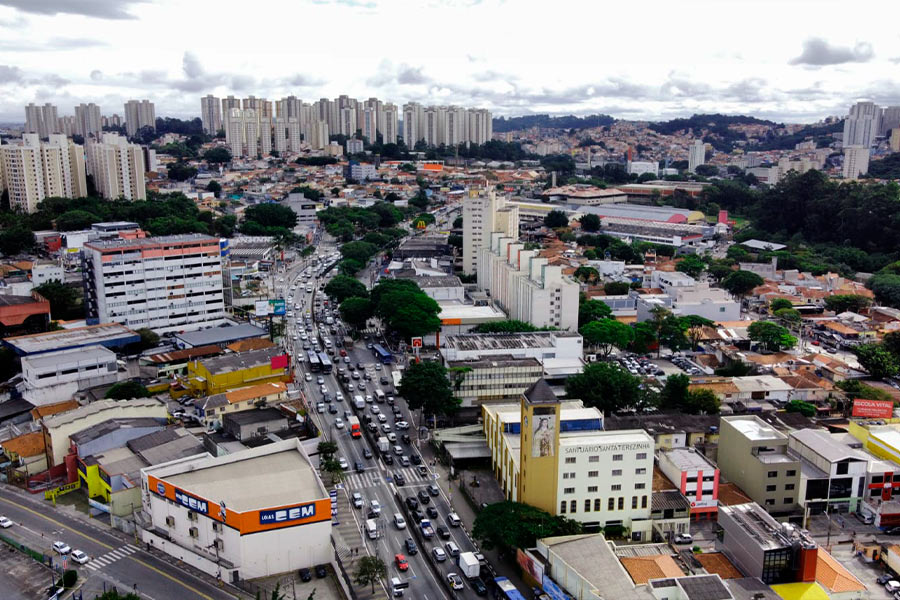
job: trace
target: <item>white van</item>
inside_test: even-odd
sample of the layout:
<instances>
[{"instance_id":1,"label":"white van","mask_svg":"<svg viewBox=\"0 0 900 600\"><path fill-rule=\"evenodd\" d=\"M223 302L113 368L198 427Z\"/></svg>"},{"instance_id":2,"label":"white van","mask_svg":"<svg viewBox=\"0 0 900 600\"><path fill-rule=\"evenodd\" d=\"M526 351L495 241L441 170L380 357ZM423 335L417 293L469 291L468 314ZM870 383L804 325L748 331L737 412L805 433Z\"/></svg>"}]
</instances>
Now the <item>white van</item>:
<instances>
[{"instance_id":1,"label":"white van","mask_svg":"<svg viewBox=\"0 0 900 600\"><path fill-rule=\"evenodd\" d=\"M355 395L354 398L354 404L357 409L364 409L366 405L365 401L361 395Z\"/></svg>"},{"instance_id":2,"label":"white van","mask_svg":"<svg viewBox=\"0 0 900 600\"><path fill-rule=\"evenodd\" d=\"M378 389L379 390L375 390L375 396L378 403L384 403L385 399L385 394L382 390Z\"/></svg>"},{"instance_id":3,"label":"white van","mask_svg":"<svg viewBox=\"0 0 900 600\"><path fill-rule=\"evenodd\" d=\"M372 519L367 519L365 525L367 534L370 539L377 539L378 535L376 520Z\"/></svg>"}]
</instances>

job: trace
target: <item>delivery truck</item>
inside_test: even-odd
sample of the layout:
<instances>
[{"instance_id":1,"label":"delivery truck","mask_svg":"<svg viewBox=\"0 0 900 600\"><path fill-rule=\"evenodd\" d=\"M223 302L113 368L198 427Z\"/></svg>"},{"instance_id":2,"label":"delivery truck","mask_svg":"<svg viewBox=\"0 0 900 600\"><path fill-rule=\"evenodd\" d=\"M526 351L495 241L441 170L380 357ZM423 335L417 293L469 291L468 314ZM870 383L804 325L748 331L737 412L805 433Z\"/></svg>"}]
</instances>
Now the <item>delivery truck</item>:
<instances>
[{"instance_id":1,"label":"delivery truck","mask_svg":"<svg viewBox=\"0 0 900 600\"><path fill-rule=\"evenodd\" d=\"M361 431L359 418L355 416L351 416L347 421L349 431L352 438L361 438Z\"/></svg>"},{"instance_id":2,"label":"delivery truck","mask_svg":"<svg viewBox=\"0 0 900 600\"><path fill-rule=\"evenodd\" d=\"M480 573L480 565L479 561L473 552L463 552L458 557L458 563L462 576L470 580L478 577Z\"/></svg>"}]
</instances>

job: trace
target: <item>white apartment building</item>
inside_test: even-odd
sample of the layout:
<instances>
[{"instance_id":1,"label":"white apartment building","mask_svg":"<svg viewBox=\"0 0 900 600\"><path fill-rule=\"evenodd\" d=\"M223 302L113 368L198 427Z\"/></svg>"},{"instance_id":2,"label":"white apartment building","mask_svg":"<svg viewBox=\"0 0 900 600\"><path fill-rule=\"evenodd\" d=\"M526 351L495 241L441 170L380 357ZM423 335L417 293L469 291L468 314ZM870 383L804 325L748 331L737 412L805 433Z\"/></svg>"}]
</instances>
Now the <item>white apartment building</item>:
<instances>
[{"instance_id":1,"label":"white apartment building","mask_svg":"<svg viewBox=\"0 0 900 600\"><path fill-rule=\"evenodd\" d=\"M422 129L424 112L422 107L419 103L411 102L403 105L403 139L406 146L412 150L417 142L424 137L422 133Z\"/></svg>"},{"instance_id":2,"label":"white apartment building","mask_svg":"<svg viewBox=\"0 0 900 600\"><path fill-rule=\"evenodd\" d=\"M89 241L83 247L83 275L85 282L85 302L89 322L119 323L135 329L145 327L157 331L194 330L204 326L217 326L225 323L225 307L223 289L223 270L218 238L199 234L187 234L130 240L120 239Z\"/></svg>"},{"instance_id":3,"label":"white apartment building","mask_svg":"<svg viewBox=\"0 0 900 600\"><path fill-rule=\"evenodd\" d=\"M52 134L61 133L57 107L49 103L42 106L38 106L31 103L25 107L26 119L24 133L37 133L41 139L46 139Z\"/></svg>"},{"instance_id":4,"label":"white apartment building","mask_svg":"<svg viewBox=\"0 0 900 600\"><path fill-rule=\"evenodd\" d=\"M872 146L880 130L882 113L881 108L873 102L858 102L850 108L849 115L845 118L842 143L845 148L849 146L859 146L868 148Z\"/></svg>"},{"instance_id":5,"label":"white apartment building","mask_svg":"<svg viewBox=\"0 0 900 600\"><path fill-rule=\"evenodd\" d=\"M141 145L128 143L127 139L115 133L104 133L100 142L88 142L86 148L88 173L92 175L98 192L105 198L112 200L122 198L129 200L146 200L145 169Z\"/></svg>"},{"instance_id":6,"label":"white apartment building","mask_svg":"<svg viewBox=\"0 0 900 600\"><path fill-rule=\"evenodd\" d=\"M147 99L143 100L129 100L124 104L125 126L128 137L132 137L140 130L145 127L149 127L155 131L156 126L155 105Z\"/></svg>"},{"instance_id":7,"label":"white apartment building","mask_svg":"<svg viewBox=\"0 0 900 600\"><path fill-rule=\"evenodd\" d=\"M391 143L396 144L398 140L398 107L392 103L385 103L383 106L383 119L378 121L379 130L382 135L383 144Z\"/></svg>"},{"instance_id":8,"label":"white apartment building","mask_svg":"<svg viewBox=\"0 0 900 600\"><path fill-rule=\"evenodd\" d=\"M221 112L224 118L232 108L241 108L241 101L233 96L229 96L222 99L221 102Z\"/></svg>"},{"instance_id":9,"label":"white apartment building","mask_svg":"<svg viewBox=\"0 0 900 600\"><path fill-rule=\"evenodd\" d=\"M208 95L201 98L201 120L204 133L211 135L215 135L222 126L222 116L220 99L211 95Z\"/></svg>"},{"instance_id":10,"label":"white apartment building","mask_svg":"<svg viewBox=\"0 0 900 600\"><path fill-rule=\"evenodd\" d=\"M327 121L318 120L311 123L309 127L309 135L307 141L311 148L320 150L329 145L330 130Z\"/></svg>"},{"instance_id":11,"label":"white apartment building","mask_svg":"<svg viewBox=\"0 0 900 600\"><path fill-rule=\"evenodd\" d=\"M875 458L860 450L852 449L834 438L826 430L800 429L790 433L788 437L788 446L789 452L799 457L801 464L798 503L814 513L821 513L830 505L829 512L857 511L867 495L867 474L870 461L875 462Z\"/></svg>"},{"instance_id":12,"label":"white apartment building","mask_svg":"<svg viewBox=\"0 0 900 600\"><path fill-rule=\"evenodd\" d=\"M272 153L272 138L271 134L272 126L271 118L259 114L256 109L250 108L241 109L233 108L227 112L225 122L226 140L234 157L247 157L253 159L260 155L266 156ZM261 104L258 100L252 104Z\"/></svg>"},{"instance_id":13,"label":"white apartment building","mask_svg":"<svg viewBox=\"0 0 900 600\"><path fill-rule=\"evenodd\" d=\"M485 109L467 109L468 130L468 142L475 144L484 144L492 139L492 116L491 112Z\"/></svg>"},{"instance_id":14,"label":"white apartment building","mask_svg":"<svg viewBox=\"0 0 900 600\"><path fill-rule=\"evenodd\" d=\"M659 166L657 162L643 161L629 161L627 164L627 170L629 174L635 174L640 175L648 173L658 177Z\"/></svg>"},{"instance_id":15,"label":"white apartment building","mask_svg":"<svg viewBox=\"0 0 900 600\"><path fill-rule=\"evenodd\" d=\"M91 346L26 356L21 359L24 388L23 397L34 405L39 406L70 400L76 393L95 387L113 384L117 381L118 372L115 352L101 346Z\"/></svg>"},{"instance_id":16,"label":"white apartment building","mask_svg":"<svg viewBox=\"0 0 900 600\"><path fill-rule=\"evenodd\" d=\"M93 103L81 104L75 107L75 134L82 135L86 143L90 135L99 140L102 131L101 116L100 107Z\"/></svg>"},{"instance_id":17,"label":"white apartment building","mask_svg":"<svg viewBox=\"0 0 900 600\"><path fill-rule=\"evenodd\" d=\"M689 148L689 165L688 169L691 173L695 172L698 166L705 164L705 154L706 150L704 142L700 139L697 139Z\"/></svg>"},{"instance_id":18,"label":"white apartment building","mask_svg":"<svg viewBox=\"0 0 900 600\"><path fill-rule=\"evenodd\" d=\"M844 146L843 151L843 170L842 174L844 179L856 179L861 175L868 173L869 164L870 150L868 146Z\"/></svg>"},{"instance_id":19,"label":"white apartment building","mask_svg":"<svg viewBox=\"0 0 900 600\"><path fill-rule=\"evenodd\" d=\"M363 140L354 138L352 138L347 140L345 144L346 152L349 155L360 153L364 151L364 145Z\"/></svg>"},{"instance_id":20,"label":"white apartment building","mask_svg":"<svg viewBox=\"0 0 900 600\"><path fill-rule=\"evenodd\" d=\"M64 270L62 266L56 262L35 262L32 266L32 283L37 286L52 280L64 282Z\"/></svg>"},{"instance_id":21,"label":"white apartment building","mask_svg":"<svg viewBox=\"0 0 900 600\"><path fill-rule=\"evenodd\" d=\"M362 136L369 140L370 144L375 142L377 138L378 126L377 113L378 115L377 108L365 107L360 114L360 127Z\"/></svg>"},{"instance_id":22,"label":"white apartment building","mask_svg":"<svg viewBox=\"0 0 900 600\"><path fill-rule=\"evenodd\" d=\"M473 190L463 204L463 272L469 275L477 274L481 250L490 247L490 232L499 231L504 233L511 237L518 237L519 210L517 205L510 203L505 203L502 197L497 197L493 190L489 190L486 195Z\"/></svg>"},{"instance_id":23,"label":"white apartment building","mask_svg":"<svg viewBox=\"0 0 900 600\"><path fill-rule=\"evenodd\" d=\"M0 145L0 189L7 188L11 207L29 213L35 212L39 203L46 197L62 197L73 198L87 196L85 161L83 147L73 143L63 134L51 134L47 143L41 143L38 133L25 133L21 145Z\"/></svg>"}]
</instances>

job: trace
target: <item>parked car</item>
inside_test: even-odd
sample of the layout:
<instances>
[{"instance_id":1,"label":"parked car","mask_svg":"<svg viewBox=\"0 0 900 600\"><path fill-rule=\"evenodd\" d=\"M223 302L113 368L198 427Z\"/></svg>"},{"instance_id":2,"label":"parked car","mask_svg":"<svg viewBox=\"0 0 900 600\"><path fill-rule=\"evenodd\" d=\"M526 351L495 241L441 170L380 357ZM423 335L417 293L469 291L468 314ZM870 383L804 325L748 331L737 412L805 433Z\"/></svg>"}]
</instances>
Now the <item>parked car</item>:
<instances>
[{"instance_id":1,"label":"parked car","mask_svg":"<svg viewBox=\"0 0 900 600\"><path fill-rule=\"evenodd\" d=\"M687 533L679 533L674 536L674 544L690 544L694 541L691 535Z\"/></svg>"},{"instance_id":2,"label":"parked car","mask_svg":"<svg viewBox=\"0 0 900 600\"><path fill-rule=\"evenodd\" d=\"M327 572L326 567L324 564L320 564L315 566L315 573L318 579L319 578L324 578L327 576Z\"/></svg>"},{"instance_id":3,"label":"parked car","mask_svg":"<svg viewBox=\"0 0 900 600\"><path fill-rule=\"evenodd\" d=\"M87 554L80 550L76 550L72 551L70 555L71 559L75 562L79 564L85 564L89 562L90 558Z\"/></svg>"},{"instance_id":4,"label":"parked car","mask_svg":"<svg viewBox=\"0 0 900 600\"><path fill-rule=\"evenodd\" d=\"M311 581L312 577L311 572L309 568L301 568L299 571L299 576L302 582L307 582Z\"/></svg>"},{"instance_id":5,"label":"parked car","mask_svg":"<svg viewBox=\"0 0 900 600\"><path fill-rule=\"evenodd\" d=\"M67 554L72 550L68 545L61 541L55 541L52 545L53 550L57 553L61 555Z\"/></svg>"}]
</instances>

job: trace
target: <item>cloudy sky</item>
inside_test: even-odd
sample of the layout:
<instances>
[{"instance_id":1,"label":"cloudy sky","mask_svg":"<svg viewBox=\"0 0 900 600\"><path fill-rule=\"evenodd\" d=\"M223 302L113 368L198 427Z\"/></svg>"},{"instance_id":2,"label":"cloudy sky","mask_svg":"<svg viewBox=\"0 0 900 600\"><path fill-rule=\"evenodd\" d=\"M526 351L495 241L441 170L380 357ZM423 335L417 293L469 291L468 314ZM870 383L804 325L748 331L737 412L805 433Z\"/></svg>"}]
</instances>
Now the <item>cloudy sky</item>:
<instances>
[{"instance_id":1,"label":"cloudy sky","mask_svg":"<svg viewBox=\"0 0 900 600\"><path fill-rule=\"evenodd\" d=\"M84 101L98 102L104 114L122 113L124 100L148 98L155 102L158 116L198 117L200 96L207 94L279 98L291 93L308 101L345 93L356 97L486 107L498 115L607 113L620 118L659 119L705 112L740 113L792 122L807 122L846 111L850 102L865 98L884 104L900 104L900 31L896 26L896 0L751 0L644 0L640 2L581 0L271 0L254 2L223 0L0 0L0 121L22 122L27 102L58 104L61 115L73 113L73 106Z\"/></svg>"}]
</instances>

